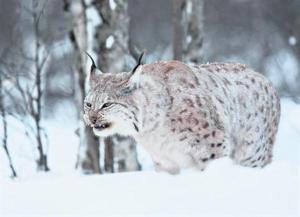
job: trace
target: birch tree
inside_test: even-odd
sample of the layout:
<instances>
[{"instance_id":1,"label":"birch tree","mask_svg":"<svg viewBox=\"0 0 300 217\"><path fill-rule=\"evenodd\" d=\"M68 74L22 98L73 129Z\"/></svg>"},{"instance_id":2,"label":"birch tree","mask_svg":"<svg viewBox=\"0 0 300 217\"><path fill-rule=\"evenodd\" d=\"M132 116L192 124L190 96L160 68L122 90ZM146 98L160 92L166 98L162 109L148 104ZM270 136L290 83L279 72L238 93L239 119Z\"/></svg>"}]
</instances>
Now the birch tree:
<instances>
[{"instance_id":1,"label":"birch tree","mask_svg":"<svg viewBox=\"0 0 300 217\"><path fill-rule=\"evenodd\" d=\"M42 43L41 39L40 22L41 17L44 9L46 5L46 0L43 6L40 10L39 7L39 0L32 0L32 13L34 36L34 46L35 50L33 58L34 58L34 88L36 88L36 95L31 95L29 91L27 93L32 105L31 107L30 113L35 123L36 131L36 138L39 155L39 158L37 162L39 171L40 170L48 171L49 169L47 159L47 155L44 150L45 148L42 140L43 134L45 131L41 126L42 110L43 92L44 94L43 85L43 81L42 81L44 74L45 70L46 62L50 53L50 51L45 48L41 47Z\"/></svg>"},{"instance_id":2,"label":"birch tree","mask_svg":"<svg viewBox=\"0 0 300 217\"><path fill-rule=\"evenodd\" d=\"M5 105L4 98L5 93L4 90L3 83L5 79L5 75L3 71L1 71L0 74L0 108L2 123L2 128L1 130L3 131L2 136L2 146L4 150L8 160L9 166L11 170L11 177L13 178L17 177L17 174L15 168L13 164L12 158L8 148L8 137L7 118L7 113Z\"/></svg>"},{"instance_id":3,"label":"birch tree","mask_svg":"<svg viewBox=\"0 0 300 217\"><path fill-rule=\"evenodd\" d=\"M173 21L173 58L178 60L182 60L186 62L201 63L203 60L203 54L202 50L203 42L203 8L204 4L203 0L172 0L173 7L173 15L172 13Z\"/></svg>"},{"instance_id":4,"label":"birch tree","mask_svg":"<svg viewBox=\"0 0 300 217\"><path fill-rule=\"evenodd\" d=\"M85 0L64 0L64 10L71 21L71 25L69 35L70 40L73 46L75 58L75 81L76 100L78 108L79 126L79 133L80 141L76 167L81 170L85 173L101 173L100 161L99 142L98 138L96 138L92 131L92 129L88 127L83 123L82 116L84 101L87 89L85 80L87 76L86 72L87 58L84 52L88 50L88 38L87 27L88 23L86 11L87 11L87 6Z\"/></svg>"},{"instance_id":5,"label":"birch tree","mask_svg":"<svg viewBox=\"0 0 300 217\"><path fill-rule=\"evenodd\" d=\"M127 9L128 5L126 0L97 0L93 3L103 22L97 27L94 42L94 49L98 55L98 64L102 71L112 73L126 71L130 70L128 61L131 57L128 44L129 40L129 18ZM118 171L137 170L141 168L137 160L136 148L134 140L118 136L113 138L105 138L105 170L108 172L114 172L114 165L116 162ZM125 140L128 142L119 142ZM114 159L118 159L115 163Z\"/></svg>"},{"instance_id":6,"label":"birch tree","mask_svg":"<svg viewBox=\"0 0 300 217\"><path fill-rule=\"evenodd\" d=\"M42 125L43 109L45 85L45 75L47 68L47 64L50 54L50 48L44 45L41 29L41 21L47 1L30 0L28 6L20 2L19 4L20 10L24 11L29 18L30 22L29 25L32 31L32 43L30 47L22 44L18 48L19 52L18 56L20 60L9 63L6 64L6 69L9 73L10 76L15 76L10 80L14 80L14 89L18 96L13 95L8 90L6 93L14 104L14 109L18 108L18 112L11 114L21 122L26 130L26 134L37 148L38 156L36 162L38 171L49 171L47 151L48 145L48 140L46 131ZM22 33L19 33L21 40L25 40L22 37ZM32 49L31 52L26 51L23 49ZM25 62L26 67L22 65Z\"/></svg>"}]
</instances>

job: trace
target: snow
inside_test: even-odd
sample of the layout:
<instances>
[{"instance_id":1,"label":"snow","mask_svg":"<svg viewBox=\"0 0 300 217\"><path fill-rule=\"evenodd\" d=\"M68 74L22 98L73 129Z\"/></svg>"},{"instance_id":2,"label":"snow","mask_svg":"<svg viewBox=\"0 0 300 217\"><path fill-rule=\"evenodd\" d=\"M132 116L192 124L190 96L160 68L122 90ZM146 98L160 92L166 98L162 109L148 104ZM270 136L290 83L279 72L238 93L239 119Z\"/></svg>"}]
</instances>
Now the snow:
<instances>
[{"instance_id":1,"label":"snow","mask_svg":"<svg viewBox=\"0 0 300 217\"><path fill-rule=\"evenodd\" d=\"M69 174L74 173L76 159L79 141L75 133L77 126L75 106L71 101L61 101L58 107L51 108L57 112L52 116L42 122L42 126L46 129L48 136L49 143L48 152L48 158L50 169L55 173ZM8 118L8 147L11 153L13 162L16 168L18 175L23 179L29 179L36 176L36 167L35 160L38 154L35 147L31 144L35 140L29 140L25 134L25 127L13 118ZM2 149L0 149L0 178L8 177L10 173L7 160ZM0 139L2 139L2 131L0 131Z\"/></svg>"},{"instance_id":2,"label":"snow","mask_svg":"<svg viewBox=\"0 0 300 217\"><path fill-rule=\"evenodd\" d=\"M297 40L295 36L290 36L288 39L288 41L291 46L295 46L297 44Z\"/></svg>"},{"instance_id":3,"label":"snow","mask_svg":"<svg viewBox=\"0 0 300 217\"><path fill-rule=\"evenodd\" d=\"M188 0L186 8L186 12L189 16L192 12L192 10L193 4L190 0L189 2Z\"/></svg>"},{"instance_id":4,"label":"snow","mask_svg":"<svg viewBox=\"0 0 300 217\"><path fill-rule=\"evenodd\" d=\"M60 177L53 179L46 179L46 176L33 181L17 182L4 182L2 192L2 216L97 216L191 216L270 216L297 216L299 200L299 178L296 174L296 167L283 163L275 163L271 166L262 170L232 166L230 161L223 159L210 166L208 170L202 173L190 171L186 171L176 177L164 173L146 172L123 173L111 175L78 177Z\"/></svg>"},{"instance_id":5,"label":"snow","mask_svg":"<svg viewBox=\"0 0 300 217\"><path fill-rule=\"evenodd\" d=\"M187 170L178 175L174 176L164 173L157 173L151 170L151 167L145 152L140 158L142 164L148 171L102 175L83 176L75 172L74 167L77 148L77 139L74 133L76 123L70 121L73 114L69 113L63 118L55 117L43 124L48 125L49 136L51 143L49 147L49 161L51 172L35 174L28 165L32 151L29 147L21 152L29 152L24 159L21 154L13 157L19 168L27 169L17 181L4 178L0 179L0 217L23 216L29 217L70 216L74 217L85 216L156 216L247 216L251 217L276 216L295 217L300 215L300 160L299 156L300 128L300 106L287 99L282 99L282 116L276 143L274 147L274 159L272 164L263 169L247 168L235 165L228 159L217 160L209 165L206 171L202 172ZM0 151L0 170L7 166L3 155ZM63 127L58 128L57 123L64 123ZM15 153L21 147L12 147ZM14 141L20 142L23 138L15 138ZM67 104L58 109L68 108ZM31 171L31 176L24 175ZM139 147L139 152L143 149Z\"/></svg>"},{"instance_id":6,"label":"snow","mask_svg":"<svg viewBox=\"0 0 300 217\"><path fill-rule=\"evenodd\" d=\"M115 1L113 0L109 0L109 5L112 11L113 10L114 11L116 9L117 5Z\"/></svg>"},{"instance_id":7,"label":"snow","mask_svg":"<svg viewBox=\"0 0 300 217\"><path fill-rule=\"evenodd\" d=\"M186 39L186 43L189 44L190 44L192 40L192 36L191 35L187 35Z\"/></svg>"},{"instance_id":8,"label":"snow","mask_svg":"<svg viewBox=\"0 0 300 217\"><path fill-rule=\"evenodd\" d=\"M107 49L111 49L115 41L114 36L110 35L106 40L106 47Z\"/></svg>"}]
</instances>

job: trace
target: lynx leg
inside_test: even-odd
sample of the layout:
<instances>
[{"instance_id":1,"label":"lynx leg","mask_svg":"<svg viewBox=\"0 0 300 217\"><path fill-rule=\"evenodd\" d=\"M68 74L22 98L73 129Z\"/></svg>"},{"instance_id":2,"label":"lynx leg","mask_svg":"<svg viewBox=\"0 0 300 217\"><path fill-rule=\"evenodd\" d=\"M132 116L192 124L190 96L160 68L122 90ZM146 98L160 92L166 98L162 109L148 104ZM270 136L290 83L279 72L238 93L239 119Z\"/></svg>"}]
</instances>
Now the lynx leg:
<instances>
[{"instance_id":1,"label":"lynx leg","mask_svg":"<svg viewBox=\"0 0 300 217\"><path fill-rule=\"evenodd\" d=\"M272 136L265 138L263 134L262 135L258 135L254 137L249 136L244 138L240 143L236 144L235 148L232 153L231 157L235 163L236 163L243 166L252 167L263 167L270 163L271 163L272 155L272 149L274 140L273 136ZM252 139L255 138L259 138L255 140Z\"/></svg>"},{"instance_id":2,"label":"lynx leg","mask_svg":"<svg viewBox=\"0 0 300 217\"><path fill-rule=\"evenodd\" d=\"M201 160L194 160L195 166L196 169L200 171L204 171L206 168L209 162L209 161L202 162L204 161Z\"/></svg>"},{"instance_id":3,"label":"lynx leg","mask_svg":"<svg viewBox=\"0 0 300 217\"><path fill-rule=\"evenodd\" d=\"M180 173L180 169L178 165L174 163L170 162L157 162L157 161L154 163L155 169L157 172L165 171L173 175L179 174Z\"/></svg>"}]
</instances>

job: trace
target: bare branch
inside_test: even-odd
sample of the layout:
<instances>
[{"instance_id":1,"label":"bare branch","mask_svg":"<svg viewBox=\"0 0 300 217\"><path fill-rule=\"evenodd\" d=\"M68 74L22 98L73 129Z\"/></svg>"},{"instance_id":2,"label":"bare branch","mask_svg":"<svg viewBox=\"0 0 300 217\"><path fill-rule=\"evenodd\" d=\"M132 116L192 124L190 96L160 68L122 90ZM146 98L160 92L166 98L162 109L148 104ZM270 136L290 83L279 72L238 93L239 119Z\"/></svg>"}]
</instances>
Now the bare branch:
<instances>
[{"instance_id":1,"label":"bare branch","mask_svg":"<svg viewBox=\"0 0 300 217\"><path fill-rule=\"evenodd\" d=\"M14 178L17 177L17 174L13 164L11 156L7 146L8 131L7 128L7 116L6 109L4 104L3 89L2 82L3 84L2 74L1 72L0 77L0 108L2 123L3 127L3 131L2 146L4 149L9 162L9 166L11 170L13 179Z\"/></svg>"},{"instance_id":2,"label":"bare branch","mask_svg":"<svg viewBox=\"0 0 300 217\"><path fill-rule=\"evenodd\" d=\"M48 0L45 0L41 10L40 11L37 17L37 18L36 22L39 23L40 21L41 16L44 12L46 5L48 2Z\"/></svg>"}]
</instances>

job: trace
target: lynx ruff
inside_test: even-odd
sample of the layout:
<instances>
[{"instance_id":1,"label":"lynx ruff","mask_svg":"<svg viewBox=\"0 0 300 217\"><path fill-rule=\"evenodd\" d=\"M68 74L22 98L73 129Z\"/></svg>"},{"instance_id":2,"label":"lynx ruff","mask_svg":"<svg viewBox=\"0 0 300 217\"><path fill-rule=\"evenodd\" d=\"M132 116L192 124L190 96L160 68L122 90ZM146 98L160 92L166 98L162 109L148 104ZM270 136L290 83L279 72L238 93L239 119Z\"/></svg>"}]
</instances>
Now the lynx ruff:
<instances>
[{"instance_id":1,"label":"lynx ruff","mask_svg":"<svg viewBox=\"0 0 300 217\"><path fill-rule=\"evenodd\" d=\"M157 171L166 171L172 174L178 174L182 168L192 167L203 170L210 161L226 156L230 158L237 164L250 167L263 167L272 161L272 151L280 116L280 104L279 97L269 81L262 75L239 63L216 63L191 66L178 61L161 61L140 65L141 56L138 65L129 73L102 73L96 66L93 60L89 76L90 90L85 99L84 106L84 120L93 130L97 136L106 137L114 134L127 135L131 136L150 153Z\"/></svg>"}]
</instances>

